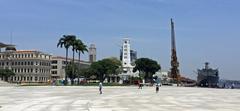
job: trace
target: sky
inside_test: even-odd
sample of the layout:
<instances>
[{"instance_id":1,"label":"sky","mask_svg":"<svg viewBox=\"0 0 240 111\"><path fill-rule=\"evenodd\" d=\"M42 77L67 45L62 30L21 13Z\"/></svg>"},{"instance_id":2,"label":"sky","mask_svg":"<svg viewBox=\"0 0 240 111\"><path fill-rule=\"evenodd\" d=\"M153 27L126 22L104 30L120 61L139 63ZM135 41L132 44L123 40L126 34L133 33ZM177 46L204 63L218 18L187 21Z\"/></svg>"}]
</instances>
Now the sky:
<instances>
[{"instance_id":1,"label":"sky","mask_svg":"<svg viewBox=\"0 0 240 111\"><path fill-rule=\"evenodd\" d=\"M219 69L220 79L227 79L240 80L240 75L239 71L240 67L240 46L238 42L240 41L240 27L239 0L0 0L0 42L16 44L17 50L38 50L55 55L64 56L66 50L55 47L60 37L65 34L73 34L82 40L85 44L89 45L92 43L96 45L97 49L97 59L99 60L108 57L119 57L121 43L123 38L129 37L131 41L131 48L137 51L139 57L146 57L156 60L161 66L163 70L169 70L170 66L171 45L170 36L170 18L173 18L175 24L176 42L178 59L180 63L180 70L181 74L192 79L196 79L197 74L195 73L198 68L203 68L205 62L210 62L210 67ZM88 60L87 53L83 57L84 60Z\"/></svg>"}]
</instances>

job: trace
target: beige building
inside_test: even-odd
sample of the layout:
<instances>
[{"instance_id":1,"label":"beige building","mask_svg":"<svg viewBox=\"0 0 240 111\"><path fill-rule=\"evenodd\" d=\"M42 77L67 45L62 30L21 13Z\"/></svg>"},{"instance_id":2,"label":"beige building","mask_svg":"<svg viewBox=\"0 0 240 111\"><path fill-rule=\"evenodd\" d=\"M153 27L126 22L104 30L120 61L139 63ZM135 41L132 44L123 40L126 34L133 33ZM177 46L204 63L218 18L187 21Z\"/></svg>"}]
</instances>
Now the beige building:
<instances>
[{"instance_id":1,"label":"beige building","mask_svg":"<svg viewBox=\"0 0 240 111\"><path fill-rule=\"evenodd\" d=\"M8 78L7 79L11 82L15 82L13 83L20 82L36 82L40 83L42 82L46 82L51 79L51 71L50 73L51 67L51 55L39 51L29 50L16 50L14 46L8 46L5 51L1 52L0 53L0 69L11 69L16 75L12 77ZM0 78L1 81L4 78Z\"/></svg>"},{"instance_id":2,"label":"beige building","mask_svg":"<svg viewBox=\"0 0 240 111\"><path fill-rule=\"evenodd\" d=\"M66 63L66 58L64 57L58 56L54 56L53 58L52 56L51 64L52 70L51 68L51 73L52 79L64 80L65 76L65 69L66 65L67 61ZM80 66L78 67L82 68L86 68L90 66L91 64L91 63L87 61L83 61L81 60L80 62ZM75 63L79 64L79 60L77 59L73 60L75 61ZM72 62L72 58L68 58L68 64L71 60Z\"/></svg>"}]
</instances>

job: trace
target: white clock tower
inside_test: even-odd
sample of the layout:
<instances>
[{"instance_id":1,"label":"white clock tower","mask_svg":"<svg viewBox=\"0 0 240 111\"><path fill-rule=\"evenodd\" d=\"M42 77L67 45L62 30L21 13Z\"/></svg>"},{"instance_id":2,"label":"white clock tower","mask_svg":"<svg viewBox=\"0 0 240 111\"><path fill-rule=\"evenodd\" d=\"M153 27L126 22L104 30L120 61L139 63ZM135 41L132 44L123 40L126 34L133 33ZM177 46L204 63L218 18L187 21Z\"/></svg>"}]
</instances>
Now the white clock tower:
<instances>
[{"instance_id":1,"label":"white clock tower","mask_svg":"<svg viewBox=\"0 0 240 111\"><path fill-rule=\"evenodd\" d=\"M131 63L130 48L130 40L128 38L124 38L123 40L122 53L122 66L126 68L131 67L132 67Z\"/></svg>"},{"instance_id":2,"label":"white clock tower","mask_svg":"<svg viewBox=\"0 0 240 111\"><path fill-rule=\"evenodd\" d=\"M120 74L121 80L129 80L130 75L131 76L135 76L134 77L138 76L138 72L134 73L133 71L134 65L133 67L131 63L131 59L130 50L131 50L130 45L130 40L128 38L124 38L123 40L122 49L122 57L121 55L122 59L122 64L123 72L124 73Z\"/></svg>"}]
</instances>

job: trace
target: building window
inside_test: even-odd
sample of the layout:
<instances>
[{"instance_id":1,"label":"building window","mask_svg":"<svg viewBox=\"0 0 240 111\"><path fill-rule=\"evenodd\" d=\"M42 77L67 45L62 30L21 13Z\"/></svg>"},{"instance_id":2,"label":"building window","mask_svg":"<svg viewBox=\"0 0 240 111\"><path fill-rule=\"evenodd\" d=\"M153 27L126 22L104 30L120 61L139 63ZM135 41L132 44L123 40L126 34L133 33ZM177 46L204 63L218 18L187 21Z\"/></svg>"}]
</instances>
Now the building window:
<instances>
[{"instance_id":1,"label":"building window","mask_svg":"<svg viewBox=\"0 0 240 111\"><path fill-rule=\"evenodd\" d=\"M57 60L53 60L52 63L53 64L57 64Z\"/></svg>"},{"instance_id":2,"label":"building window","mask_svg":"<svg viewBox=\"0 0 240 111\"><path fill-rule=\"evenodd\" d=\"M52 66L52 69L57 69L57 66Z\"/></svg>"},{"instance_id":3,"label":"building window","mask_svg":"<svg viewBox=\"0 0 240 111\"><path fill-rule=\"evenodd\" d=\"M38 62L35 62L35 65L38 65Z\"/></svg>"},{"instance_id":4,"label":"building window","mask_svg":"<svg viewBox=\"0 0 240 111\"><path fill-rule=\"evenodd\" d=\"M51 74L57 74L57 71L51 71Z\"/></svg>"}]
</instances>

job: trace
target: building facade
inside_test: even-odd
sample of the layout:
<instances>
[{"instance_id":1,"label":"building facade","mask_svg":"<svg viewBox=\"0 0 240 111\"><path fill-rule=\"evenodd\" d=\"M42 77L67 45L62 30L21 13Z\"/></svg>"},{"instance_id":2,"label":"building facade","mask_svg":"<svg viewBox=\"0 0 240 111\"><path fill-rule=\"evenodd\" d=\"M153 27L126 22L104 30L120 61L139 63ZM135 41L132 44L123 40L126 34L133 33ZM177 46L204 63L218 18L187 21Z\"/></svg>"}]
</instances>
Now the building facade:
<instances>
[{"instance_id":1,"label":"building facade","mask_svg":"<svg viewBox=\"0 0 240 111\"><path fill-rule=\"evenodd\" d=\"M96 62L96 48L95 44L90 44L89 50L88 54L89 52L89 62L92 62L90 63L95 62Z\"/></svg>"},{"instance_id":2,"label":"building facade","mask_svg":"<svg viewBox=\"0 0 240 111\"><path fill-rule=\"evenodd\" d=\"M51 71L51 55L39 51L29 50L16 50L15 47L11 46L7 47L6 46L6 50L2 52L0 52L0 68L3 69L9 69L13 71L16 75L5 79L9 79L7 80L14 83L25 82L38 82L36 83L46 82L50 80L51 78L50 69ZM0 78L0 80L3 80L5 78Z\"/></svg>"},{"instance_id":3,"label":"building facade","mask_svg":"<svg viewBox=\"0 0 240 111\"><path fill-rule=\"evenodd\" d=\"M58 56L54 56L53 58L52 56L51 65L51 75L52 79L59 80L64 80L65 76L66 76L65 69L67 63L71 63L69 62L72 61L72 58L68 58L68 60L66 63L66 58L64 57ZM86 61L82 61L81 59L80 64L79 66L79 60L77 59L75 59L75 62L80 68L81 69L90 67L91 63Z\"/></svg>"}]
</instances>

